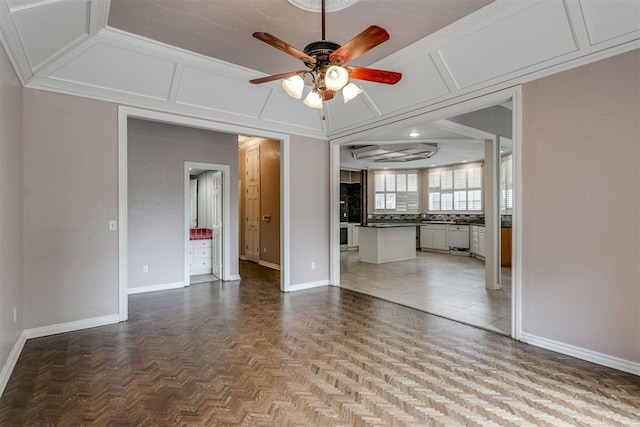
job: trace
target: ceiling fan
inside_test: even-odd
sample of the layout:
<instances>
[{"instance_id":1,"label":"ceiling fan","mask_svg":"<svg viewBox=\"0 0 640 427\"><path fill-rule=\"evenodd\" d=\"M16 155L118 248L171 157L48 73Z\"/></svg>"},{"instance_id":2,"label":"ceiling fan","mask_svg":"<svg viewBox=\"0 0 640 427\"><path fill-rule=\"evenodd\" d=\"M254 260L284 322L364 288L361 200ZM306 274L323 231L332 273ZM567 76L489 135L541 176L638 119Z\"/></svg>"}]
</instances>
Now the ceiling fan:
<instances>
[{"instance_id":1,"label":"ceiling fan","mask_svg":"<svg viewBox=\"0 0 640 427\"><path fill-rule=\"evenodd\" d=\"M254 37L302 61L308 69L288 72L256 79L249 81L254 84L258 84L283 79L282 85L287 94L297 99L301 98L304 88L304 79L308 74L312 78L312 89L303 102L309 107L321 109L324 101L328 101L334 97L336 91L342 90L345 104L363 92L354 83L349 83L349 79L369 81L393 85L402 78L402 73L347 65L351 61L390 38L387 31L380 27L373 25L364 30L342 46L338 44L325 39L325 0L322 0L322 40L310 43L301 51L274 36L264 32L253 32Z\"/></svg>"}]
</instances>

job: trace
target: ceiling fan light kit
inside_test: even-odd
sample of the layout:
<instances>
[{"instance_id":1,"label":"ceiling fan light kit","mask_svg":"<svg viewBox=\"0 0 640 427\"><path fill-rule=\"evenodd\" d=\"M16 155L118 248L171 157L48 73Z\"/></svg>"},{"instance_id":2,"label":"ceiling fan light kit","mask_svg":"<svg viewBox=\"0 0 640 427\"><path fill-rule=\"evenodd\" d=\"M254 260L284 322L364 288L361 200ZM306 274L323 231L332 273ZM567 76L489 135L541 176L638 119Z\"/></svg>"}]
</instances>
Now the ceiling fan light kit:
<instances>
[{"instance_id":1,"label":"ceiling fan light kit","mask_svg":"<svg viewBox=\"0 0 640 427\"><path fill-rule=\"evenodd\" d=\"M342 90L343 99L345 104L347 103L356 97L364 91L359 87L353 83L348 83Z\"/></svg>"},{"instance_id":2,"label":"ceiling fan light kit","mask_svg":"<svg viewBox=\"0 0 640 427\"><path fill-rule=\"evenodd\" d=\"M321 97L318 92L314 91L310 91L307 96L303 102L306 105L312 108L321 109L323 108L323 101Z\"/></svg>"},{"instance_id":3,"label":"ceiling fan light kit","mask_svg":"<svg viewBox=\"0 0 640 427\"><path fill-rule=\"evenodd\" d=\"M296 99L300 99L304 90L304 79L307 75L311 76L312 89L302 103L312 108L323 109L323 102L331 100L336 92L342 90L344 103L348 102L362 93L362 89L354 84L350 80L362 80L392 85L398 82L403 75L397 72L350 66L347 63L389 39L389 34L383 28L373 25L366 29L342 46L338 44L325 40L325 0L322 0L322 40L310 43L301 51L281 40L267 33L259 32L253 33L254 37L302 61L308 70L295 71L249 80L254 84L258 84L283 79L282 86L286 93Z\"/></svg>"},{"instance_id":4,"label":"ceiling fan light kit","mask_svg":"<svg viewBox=\"0 0 640 427\"><path fill-rule=\"evenodd\" d=\"M348 70L343 67L335 65L331 65L327 70L325 76L325 84L328 89L336 91L342 89L349 81L349 74Z\"/></svg>"},{"instance_id":5,"label":"ceiling fan light kit","mask_svg":"<svg viewBox=\"0 0 640 427\"><path fill-rule=\"evenodd\" d=\"M299 75L294 75L282 81L282 86L286 93L290 96L296 99L300 99L302 95L304 87L304 82L303 78Z\"/></svg>"}]
</instances>

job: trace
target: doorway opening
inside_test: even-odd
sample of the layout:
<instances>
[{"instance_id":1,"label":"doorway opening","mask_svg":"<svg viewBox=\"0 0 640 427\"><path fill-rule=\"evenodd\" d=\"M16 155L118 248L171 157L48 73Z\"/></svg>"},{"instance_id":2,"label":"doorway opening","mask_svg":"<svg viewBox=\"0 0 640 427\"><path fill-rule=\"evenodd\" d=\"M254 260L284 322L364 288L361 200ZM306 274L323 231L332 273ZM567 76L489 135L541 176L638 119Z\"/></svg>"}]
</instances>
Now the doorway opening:
<instances>
[{"instance_id":1,"label":"doorway opening","mask_svg":"<svg viewBox=\"0 0 640 427\"><path fill-rule=\"evenodd\" d=\"M224 183L229 177L229 166L204 163L185 162L185 226L186 232L185 261L185 283L192 284L200 283L223 279L223 240L228 238L223 231L226 218Z\"/></svg>"},{"instance_id":2,"label":"doorway opening","mask_svg":"<svg viewBox=\"0 0 640 427\"><path fill-rule=\"evenodd\" d=\"M281 144L278 140L240 135L238 138L239 152L240 228L240 260L252 262L279 271L281 267L281 207L281 193L280 189L281 175Z\"/></svg>"},{"instance_id":3,"label":"doorway opening","mask_svg":"<svg viewBox=\"0 0 640 427\"><path fill-rule=\"evenodd\" d=\"M341 181L332 185L333 228L338 230L342 215L342 191L344 170L363 171L362 223L355 225L354 242L366 243L364 252L355 244L342 253L334 230L332 283L441 316L517 338L519 334L519 288L518 245L518 221L517 162L520 126L519 89L515 88L443 109L438 112L409 118L375 130L375 134L366 132L332 141L333 178ZM390 243L402 233L391 233L396 225L398 230L411 228L412 233L404 233L402 249L390 251ZM373 254L371 235L388 240ZM407 158L407 153L420 153L434 151L423 159ZM495 127L496 112L503 120L502 127ZM369 164L358 162L358 158L369 159ZM394 234L393 238L379 236ZM411 140L400 140L411 135Z\"/></svg>"},{"instance_id":4,"label":"doorway opening","mask_svg":"<svg viewBox=\"0 0 640 427\"><path fill-rule=\"evenodd\" d=\"M146 222L142 221L138 225L130 224L129 207L130 196L134 197L129 188L129 173L136 165L129 165L129 124L131 119L137 119L142 122L154 122L160 125L173 125L170 129L180 129L213 131L233 137L231 142L220 147L235 149L236 156L235 161L229 164L229 172L225 176L230 179L223 179L223 218L221 235L222 245L222 280L229 281L239 280L239 218L237 156L237 138L239 134L253 134L279 141L280 147L280 206L280 290L287 293L290 289L290 254L289 157L289 135L253 129L243 126L226 124L188 117L123 106L118 108L118 220L119 224L118 243L118 316L120 321L126 321L128 317L128 294L137 293L132 287L138 288L141 293L185 286L189 282L188 273L187 252L182 242L187 242L187 232L190 222L190 213L185 214L187 203L182 201L184 196L190 198L190 186L186 170L183 187L182 171L185 159L178 160L179 163L163 163L162 167L152 169L158 172L153 180L142 180L143 187L148 183L161 184L169 177L164 168L179 168L177 181L171 181L178 186L179 202L170 206L177 209L174 216L178 222L178 227L169 233L179 241L173 245L152 245L157 250L178 248L178 253L171 257L175 262L171 262L172 274L177 277L170 282L147 286L130 285L130 266L133 265L136 274L158 273L160 280L166 281L169 276L154 266L165 268L168 264L159 261L148 265L144 259L130 260L130 227L137 231L144 229ZM157 237L167 235L167 230L150 234ZM153 217L155 211L151 209L143 212ZM149 145L157 144L155 140L149 141ZM143 256L147 257L148 251L142 251ZM147 158L143 156L141 162L146 162ZM167 134L161 134L160 140ZM155 200L162 205L162 200Z\"/></svg>"}]
</instances>

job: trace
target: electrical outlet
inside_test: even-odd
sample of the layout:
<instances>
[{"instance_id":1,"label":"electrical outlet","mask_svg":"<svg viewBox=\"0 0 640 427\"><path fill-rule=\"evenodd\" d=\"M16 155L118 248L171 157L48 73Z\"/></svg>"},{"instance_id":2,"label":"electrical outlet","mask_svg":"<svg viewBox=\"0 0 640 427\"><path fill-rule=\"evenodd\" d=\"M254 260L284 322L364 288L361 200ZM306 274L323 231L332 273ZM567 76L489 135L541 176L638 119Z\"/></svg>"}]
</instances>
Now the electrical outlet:
<instances>
[{"instance_id":1,"label":"electrical outlet","mask_svg":"<svg viewBox=\"0 0 640 427\"><path fill-rule=\"evenodd\" d=\"M145 273L149 272L149 266L147 265L143 265L142 269L143 273Z\"/></svg>"},{"instance_id":2,"label":"electrical outlet","mask_svg":"<svg viewBox=\"0 0 640 427\"><path fill-rule=\"evenodd\" d=\"M316 264L315 262L311 262L311 269L315 269L316 268Z\"/></svg>"},{"instance_id":3,"label":"electrical outlet","mask_svg":"<svg viewBox=\"0 0 640 427\"><path fill-rule=\"evenodd\" d=\"M267 247L264 247L263 250L264 253L267 253Z\"/></svg>"},{"instance_id":4,"label":"electrical outlet","mask_svg":"<svg viewBox=\"0 0 640 427\"><path fill-rule=\"evenodd\" d=\"M17 321L17 308L14 307L13 310L13 322L16 323Z\"/></svg>"}]
</instances>

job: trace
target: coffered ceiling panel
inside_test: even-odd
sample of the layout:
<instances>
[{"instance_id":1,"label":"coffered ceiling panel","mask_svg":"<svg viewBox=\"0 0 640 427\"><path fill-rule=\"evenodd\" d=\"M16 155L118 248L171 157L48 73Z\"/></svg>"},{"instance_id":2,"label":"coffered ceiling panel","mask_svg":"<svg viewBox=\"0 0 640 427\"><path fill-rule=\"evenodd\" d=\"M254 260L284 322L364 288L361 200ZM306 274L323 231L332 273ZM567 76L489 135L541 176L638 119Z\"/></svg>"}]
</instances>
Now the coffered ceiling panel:
<instances>
[{"instance_id":1,"label":"coffered ceiling panel","mask_svg":"<svg viewBox=\"0 0 640 427\"><path fill-rule=\"evenodd\" d=\"M50 76L51 78L86 85L92 87L105 88L132 95L140 95L156 99L167 100L176 66L175 62L144 54L140 52L123 48L106 43L98 42L76 57Z\"/></svg>"},{"instance_id":2,"label":"coffered ceiling panel","mask_svg":"<svg viewBox=\"0 0 640 427\"><path fill-rule=\"evenodd\" d=\"M258 118L272 89L267 86L259 86L251 85L248 81L227 77L207 70L186 66L183 71L177 96L176 103L184 105L204 108L223 112L227 112L253 118Z\"/></svg>"},{"instance_id":3,"label":"coffered ceiling panel","mask_svg":"<svg viewBox=\"0 0 640 427\"><path fill-rule=\"evenodd\" d=\"M326 133L323 127L321 118L322 114L322 110L313 109L302 105L302 100L297 100L284 93L280 87L276 87L272 90L262 115L263 120L269 122L296 126L320 132Z\"/></svg>"},{"instance_id":4,"label":"coffered ceiling panel","mask_svg":"<svg viewBox=\"0 0 640 427\"><path fill-rule=\"evenodd\" d=\"M516 13L502 15L496 22L486 23L480 28L472 28L461 38L438 49L439 54L452 77L458 89L476 85L561 56L578 50L564 3L560 1L544 1L532 3L526 7L517 9Z\"/></svg>"},{"instance_id":5,"label":"coffered ceiling panel","mask_svg":"<svg viewBox=\"0 0 640 427\"><path fill-rule=\"evenodd\" d=\"M581 0L580 2L591 44L596 44L611 40L611 39L629 34L640 30L640 1L636 0L618 1L588 0Z\"/></svg>"},{"instance_id":6,"label":"coffered ceiling panel","mask_svg":"<svg viewBox=\"0 0 640 427\"><path fill-rule=\"evenodd\" d=\"M333 100L329 103L324 104L327 106L330 126L331 130L339 129L347 126L353 123L356 123L373 119L376 117L365 102L363 96L359 96L355 98L348 103L344 105L342 94L336 94Z\"/></svg>"},{"instance_id":7,"label":"coffered ceiling panel","mask_svg":"<svg viewBox=\"0 0 640 427\"><path fill-rule=\"evenodd\" d=\"M38 7L25 7L31 5L24 2L18 3L14 2L14 22L29 62L32 69L36 69L48 59L65 48L88 36L89 32L89 12L90 6L88 1L60 2L53 3Z\"/></svg>"},{"instance_id":8,"label":"coffered ceiling panel","mask_svg":"<svg viewBox=\"0 0 640 427\"><path fill-rule=\"evenodd\" d=\"M378 110L383 114L430 100L441 97L451 92L428 53L423 55L397 69L403 73L402 81L392 86L366 83L362 85Z\"/></svg>"}]
</instances>

